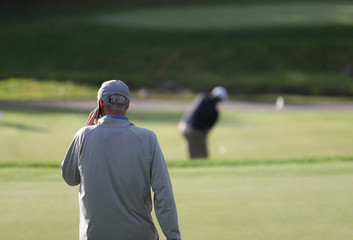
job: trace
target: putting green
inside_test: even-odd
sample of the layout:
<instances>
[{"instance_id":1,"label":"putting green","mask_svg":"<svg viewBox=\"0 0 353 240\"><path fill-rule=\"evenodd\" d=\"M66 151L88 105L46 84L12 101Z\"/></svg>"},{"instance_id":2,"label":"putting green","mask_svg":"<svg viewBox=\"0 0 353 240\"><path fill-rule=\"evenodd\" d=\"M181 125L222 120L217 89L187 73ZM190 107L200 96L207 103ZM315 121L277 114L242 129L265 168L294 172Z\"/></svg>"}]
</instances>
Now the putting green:
<instances>
[{"instance_id":1,"label":"putting green","mask_svg":"<svg viewBox=\"0 0 353 240\"><path fill-rule=\"evenodd\" d=\"M172 29L225 29L290 25L324 25L328 24L349 25L353 25L353 4L345 3L296 3L291 4L278 4L246 5L232 4L204 5L200 6L192 5L169 7L171 6L138 9L132 10L113 12L102 15L99 15L94 19L99 22L127 26Z\"/></svg>"},{"instance_id":2,"label":"putting green","mask_svg":"<svg viewBox=\"0 0 353 240\"><path fill-rule=\"evenodd\" d=\"M231 240L235 239L258 240L314 240L351 239L353 235L352 220L353 207L352 203L353 193L353 167L352 162L342 162L338 161L329 163L307 164L265 165L227 167L216 166L207 167L169 168L178 210L180 228L184 239ZM59 168L0 168L0 228L0 239L13 240L48 240L77 239L79 217L77 193L78 187L68 187L61 178ZM161 239L165 239L160 229Z\"/></svg>"}]
</instances>

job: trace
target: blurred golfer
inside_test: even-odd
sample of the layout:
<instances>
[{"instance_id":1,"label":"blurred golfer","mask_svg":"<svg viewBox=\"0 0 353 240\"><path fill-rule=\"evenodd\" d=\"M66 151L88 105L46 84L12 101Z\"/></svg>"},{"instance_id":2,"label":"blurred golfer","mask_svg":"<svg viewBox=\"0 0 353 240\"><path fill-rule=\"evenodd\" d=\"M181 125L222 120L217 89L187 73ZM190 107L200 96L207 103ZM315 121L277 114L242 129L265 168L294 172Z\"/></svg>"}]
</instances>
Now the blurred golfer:
<instances>
[{"instance_id":1,"label":"blurred golfer","mask_svg":"<svg viewBox=\"0 0 353 240\"><path fill-rule=\"evenodd\" d=\"M154 205L156 216L165 236L169 240L173 239L177 240L181 239L178 224L177 212L170 179L164 158L156 136L151 130L137 127L124 116L129 107L130 99L128 86L122 81L112 80L103 83L97 96L100 107L92 111L87 122L88 126L82 128L76 134L61 165L62 175L67 184L72 186L80 184L79 193L80 219L80 231L79 236L80 240L92 239L97 240L115 240L119 239L150 240L156 240L160 238L151 217L152 206L151 193L151 186L154 193ZM102 116L95 126L94 121L100 109Z\"/></svg>"},{"instance_id":2,"label":"blurred golfer","mask_svg":"<svg viewBox=\"0 0 353 240\"><path fill-rule=\"evenodd\" d=\"M187 141L188 145L189 156L191 159L196 158L208 158L207 141L207 136L209 132L215 124L218 118L219 113L217 107L218 103L225 100L228 96L226 89L224 87L218 86L213 89L210 94L203 93L197 96L193 103L190 111L183 117L178 126L179 131L181 132Z\"/></svg>"}]
</instances>

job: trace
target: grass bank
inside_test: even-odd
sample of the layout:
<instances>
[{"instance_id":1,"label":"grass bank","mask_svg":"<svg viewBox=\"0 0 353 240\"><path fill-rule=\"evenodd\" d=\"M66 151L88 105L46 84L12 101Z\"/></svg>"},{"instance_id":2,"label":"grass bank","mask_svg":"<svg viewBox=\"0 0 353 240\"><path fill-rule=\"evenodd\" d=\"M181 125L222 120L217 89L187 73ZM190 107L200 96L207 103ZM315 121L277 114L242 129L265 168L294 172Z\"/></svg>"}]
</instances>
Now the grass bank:
<instances>
[{"instance_id":1,"label":"grass bank","mask_svg":"<svg viewBox=\"0 0 353 240\"><path fill-rule=\"evenodd\" d=\"M215 85L224 85L233 94L257 94L261 93L351 96L352 92L351 70L353 49L351 42L353 32L351 14L345 10L350 8L351 2L324 2L296 3L290 2L280 3L276 2L265 4L246 4L242 2L221 4L211 4L157 5L146 7L111 8L103 11L73 12L29 19L17 18L9 19L0 24L0 30L3 36L0 40L0 50L2 54L0 61L1 78L5 79L13 77L22 78L50 79L95 85L104 80L118 78L129 81L129 85L134 89L145 88L159 89L163 91L174 91L188 88L195 91L208 90ZM222 22L219 14L216 10L227 6L229 22ZM180 12L187 12L189 21L178 27ZM136 21L136 13L152 24L148 26L140 25L141 21ZM171 11L166 22L159 20L167 10ZM214 17L202 22L204 11L211 17L214 9ZM240 20L237 11L249 12ZM254 23L254 19L269 23L264 26ZM161 22L170 24L163 27L157 27ZM216 25L212 28L204 28L212 24ZM269 20L268 16L279 16ZM194 26L190 22L199 23ZM261 9L260 13L253 17Z\"/></svg>"}]
</instances>

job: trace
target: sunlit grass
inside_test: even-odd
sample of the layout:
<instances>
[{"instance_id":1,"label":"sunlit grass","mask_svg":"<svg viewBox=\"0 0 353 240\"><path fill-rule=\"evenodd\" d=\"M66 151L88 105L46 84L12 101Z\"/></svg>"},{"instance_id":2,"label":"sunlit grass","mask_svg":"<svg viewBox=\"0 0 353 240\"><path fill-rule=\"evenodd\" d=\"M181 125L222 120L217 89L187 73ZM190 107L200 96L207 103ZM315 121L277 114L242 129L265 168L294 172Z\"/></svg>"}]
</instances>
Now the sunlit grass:
<instances>
[{"instance_id":1,"label":"sunlit grass","mask_svg":"<svg viewBox=\"0 0 353 240\"><path fill-rule=\"evenodd\" d=\"M222 115L222 119L217 128L211 133L210 144L213 156L228 159L242 159L246 158L250 159L283 158L330 156L352 156L353 150L350 146L350 136L353 136L353 131L350 131L350 124L353 119L353 115L349 112L345 113L306 111L284 111L280 112L272 111L250 112L228 112Z\"/></svg>"},{"instance_id":2,"label":"sunlit grass","mask_svg":"<svg viewBox=\"0 0 353 240\"><path fill-rule=\"evenodd\" d=\"M340 157L353 156L353 150L351 146L351 140L353 136L351 125L353 121L353 113L349 112L288 111L223 111L217 124L210 134L208 139L209 143L210 158L216 161L253 160L280 160L310 157ZM81 127L85 126L89 111L61 111L17 108L19 109L2 108L3 117L0 121L0 143L1 151L0 162L61 162L74 135ZM187 152L184 140L177 130L178 122L184 112L152 112L130 111L127 115L132 122L139 126L152 129L157 135L167 161L182 161L187 159Z\"/></svg>"},{"instance_id":3,"label":"sunlit grass","mask_svg":"<svg viewBox=\"0 0 353 240\"><path fill-rule=\"evenodd\" d=\"M87 86L80 84L76 84L71 81L64 82L52 81L39 81L35 79L21 78L9 78L11 79L0 80L0 100L36 100L51 99L49 100L58 99L75 99L90 98L94 98L96 94L96 88Z\"/></svg>"},{"instance_id":4,"label":"sunlit grass","mask_svg":"<svg viewBox=\"0 0 353 240\"><path fill-rule=\"evenodd\" d=\"M223 167L219 166L207 167L169 168L179 216L179 223L183 239L231 240L236 239L259 240L296 240L300 239L315 240L350 239L353 233L351 226L353 220L351 200L353 196L353 167L352 162L338 162L329 163L307 164L265 165ZM0 167L0 213L2 217L0 221L0 238L8 240L40 240L73 239L78 238L78 226L79 218L77 194L78 187L68 187L61 178L59 168L6 168ZM161 231L161 239L165 239Z\"/></svg>"}]
</instances>

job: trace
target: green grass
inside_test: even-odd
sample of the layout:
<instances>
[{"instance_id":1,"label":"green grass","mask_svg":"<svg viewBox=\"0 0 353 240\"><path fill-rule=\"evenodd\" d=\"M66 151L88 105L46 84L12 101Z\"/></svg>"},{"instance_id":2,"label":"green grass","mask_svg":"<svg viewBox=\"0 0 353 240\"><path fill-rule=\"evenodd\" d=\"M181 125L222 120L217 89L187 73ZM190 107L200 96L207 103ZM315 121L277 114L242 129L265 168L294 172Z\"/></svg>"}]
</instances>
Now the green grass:
<instances>
[{"instance_id":1,"label":"green grass","mask_svg":"<svg viewBox=\"0 0 353 240\"><path fill-rule=\"evenodd\" d=\"M350 126L353 120L353 113L349 112L288 111L222 111L220 120L209 136L210 158L216 161L275 160L310 158L343 157L353 156L353 150L350 143L353 136L353 131ZM64 111L44 109L2 108L3 117L0 121L0 129L1 133L0 142L1 151L0 162L61 162L74 135L78 130L85 125L89 111ZM184 140L177 130L177 124L183 113L179 112L148 112L132 111L128 113L129 119L139 126L149 128L156 132L165 155L167 161L182 161L188 158Z\"/></svg>"},{"instance_id":2,"label":"green grass","mask_svg":"<svg viewBox=\"0 0 353 240\"><path fill-rule=\"evenodd\" d=\"M182 138L175 129L182 112L146 112L134 111L127 116L138 125L152 129L156 132L167 160L175 194L183 239L201 239L214 240L218 239L277 240L313 240L350 239L353 234L351 224L353 220L351 200L353 196L353 172L351 140L353 136L350 126L353 119L353 114L349 112L284 111L224 111L218 124L210 135L211 158L207 161L187 161ZM77 194L78 187L68 187L61 178L59 165L63 158L74 134L86 121L88 112L41 109L7 108L2 107L3 117L0 121L0 146L1 150L0 165L0 229L0 239L12 240L77 239L79 218Z\"/></svg>"},{"instance_id":3,"label":"green grass","mask_svg":"<svg viewBox=\"0 0 353 240\"><path fill-rule=\"evenodd\" d=\"M33 161L37 162L50 161L60 161L65 153L67 146L73 138L69 132L76 132L82 124L84 117L82 113L65 113L61 112L24 109L9 109L4 111L3 108L4 117L0 121L0 126L2 133L0 140L1 149L3 153L1 159L5 161L15 162L18 161Z\"/></svg>"},{"instance_id":4,"label":"green grass","mask_svg":"<svg viewBox=\"0 0 353 240\"><path fill-rule=\"evenodd\" d=\"M241 113L235 112L229 114L231 115L224 114L221 127L214 130L210 143L213 156L229 159L249 159L253 158L257 159L276 158L280 158L278 159L308 156L306 157L325 156L350 156L352 153L349 146L349 135L353 134L349 129L350 120L353 115L349 113L306 112L265 112L245 112Z\"/></svg>"},{"instance_id":5,"label":"green grass","mask_svg":"<svg viewBox=\"0 0 353 240\"><path fill-rule=\"evenodd\" d=\"M281 4L277 3L247 4L240 5L239 3L218 4L210 5L192 5L152 7L138 9L134 9L121 12L114 12L110 14L106 14L98 15L97 21L104 23L108 23L115 24L119 26L125 26L170 29L190 29L194 30L207 29L230 29L273 26L312 25L330 25L334 24L343 25L353 25L352 4L348 3L315 3L311 2L307 3L300 3L286 2Z\"/></svg>"},{"instance_id":6,"label":"green grass","mask_svg":"<svg viewBox=\"0 0 353 240\"><path fill-rule=\"evenodd\" d=\"M138 6L126 8L112 7L106 10L77 12L73 11L68 14L41 15L37 17L25 18L20 16L4 19L0 25L1 36L0 41L0 51L2 55L0 62L1 79L16 78L50 79L95 85L105 80L118 78L128 81L133 90L143 87L168 91L189 88L195 91L208 90L215 85L225 85L231 93L243 94L276 93L320 95L338 95L351 96L353 87L351 79L343 70L351 64L353 49L351 44L352 30L351 1L302 2L296 3L289 1L264 4L246 3L237 0L237 3L216 3L172 5L155 5L144 8ZM138 21L137 15L144 16L144 22L151 26L142 26L132 21ZM160 21L164 14L168 14L168 21ZM205 14L218 16L204 19ZM180 12L187 14L182 18L178 17ZM225 10L230 14L219 14ZM159 23L169 25L158 27Z\"/></svg>"},{"instance_id":7,"label":"green grass","mask_svg":"<svg viewBox=\"0 0 353 240\"><path fill-rule=\"evenodd\" d=\"M287 2L275 0L265 6L256 1L222 1L222 5L209 2L198 5L161 6L118 8L88 12L76 12L69 8L64 14L47 12L45 6L37 12L36 7L21 9L18 16L13 12L1 15L0 62L0 99L48 99L93 98L101 81L115 78L126 80L133 90L143 87L163 89L163 93L180 88L190 88L195 91L208 90L215 85L224 85L234 94L285 93L350 96L353 90L352 80L342 70L351 63L352 47L352 1L311 1ZM348 112L288 111L225 111L209 138L211 158L207 161L188 161L183 139L175 128L183 112L129 112L128 117L139 126L150 128L156 132L167 160L174 188L183 239L314 240L351 239L353 235L352 194L353 151L351 146L353 113ZM67 111L2 107L0 122L0 239L12 240L77 239L79 217L77 195L78 187L67 187L61 178L59 166L75 132L85 124L88 111ZM143 14L146 26L139 25L136 14ZM229 21L219 14L228 5ZM170 21L160 21L163 13L167 13ZM205 12L219 16L214 18L204 18ZM185 14L182 19L177 16L181 11ZM85 89L77 83L85 83Z\"/></svg>"},{"instance_id":8,"label":"green grass","mask_svg":"<svg viewBox=\"0 0 353 240\"><path fill-rule=\"evenodd\" d=\"M352 162L339 162L307 164L266 165L258 164L253 166L203 167L169 168L178 210L181 231L184 239L200 239L215 240L219 239L276 240L313 240L350 239L353 234L351 223L353 221L351 200L353 196L352 192L353 167ZM0 238L8 240L19 240L74 239L78 237L78 225L79 217L77 195L78 187L68 187L61 178L59 168L6 168L0 167L0 181L1 227Z\"/></svg>"},{"instance_id":9,"label":"green grass","mask_svg":"<svg viewBox=\"0 0 353 240\"><path fill-rule=\"evenodd\" d=\"M78 212L75 205L77 204L77 189L71 188L67 188L60 178L60 172L59 168L53 169L6 169L1 169L1 181L0 200L2 207L0 210L0 214L7 217L0 220L1 231L0 236L1 239L13 240L48 239L72 239L77 238L78 216Z\"/></svg>"},{"instance_id":10,"label":"green grass","mask_svg":"<svg viewBox=\"0 0 353 240\"><path fill-rule=\"evenodd\" d=\"M90 86L78 85L70 81L66 82L50 81L40 81L33 79L20 79L13 78L0 81L0 100L47 100L60 99L64 100L73 99L78 99L93 98L96 96L99 85L98 84L96 89Z\"/></svg>"},{"instance_id":11,"label":"green grass","mask_svg":"<svg viewBox=\"0 0 353 240\"><path fill-rule=\"evenodd\" d=\"M176 197L179 204L181 227L185 234L185 239L289 239L331 239L335 238L348 239L352 234L348 229L352 216L347 210L352 193L352 188L349 183L352 179L348 169L352 169L352 163L346 164L295 166L266 166L231 168L217 168L172 170L172 174Z\"/></svg>"}]
</instances>

